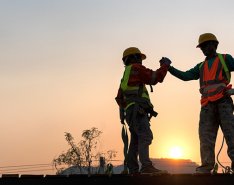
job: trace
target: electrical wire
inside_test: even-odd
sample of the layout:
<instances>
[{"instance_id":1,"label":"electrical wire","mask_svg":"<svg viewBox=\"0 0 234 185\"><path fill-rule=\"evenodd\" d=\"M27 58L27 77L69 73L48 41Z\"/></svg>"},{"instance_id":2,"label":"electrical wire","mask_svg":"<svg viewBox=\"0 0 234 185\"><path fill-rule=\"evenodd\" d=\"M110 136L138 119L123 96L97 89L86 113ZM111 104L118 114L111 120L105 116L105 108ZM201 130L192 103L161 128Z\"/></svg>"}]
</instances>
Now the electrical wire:
<instances>
[{"instance_id":1,"label":"electrical wire","mask_svg":"<svg viewBox=\"0 0 234 185\"><path fill-rule=\"evenodd\" d=\"M49 166L50 165L51 166L53 164L49 163L47 164L35 164L25 165L21 165L7 166L0 166L0 170L2 168L13 168L24 167L37 166Z\"/></svg>"},{"instance_id":2,"label":"electrical wire","mask_svg":"<svg viewBox=\"0 0 234 185\"><path fill-rule=\"evenodd\" d=\"M12 173L26 172L41 171L49 171L54 170L55 172L55 169L54 169L52 164L31 164L29 165L22 165L6 166L0 166L0 172L1 174Z\"/></svg>"},{"instance_id":3,"label":"electrical wire","mask_svg":"<svg viewBox=\"0 0 234 185\"><path fill-rule=\"evenodd\" d=\"M45 169L41 169L29 170L24 170L10 171L3 171L5 172L1 174L4 174L14 173L25 172L30 172L43 171L55 171L55 169L49 168L47 169L46 167Z\"/></svg>"},{"instance_id":4,"label":"electrical wire","mask_svg":"<svg viewBox=\"0 0 234 185\"><path fill-rule=\"evenodd\" d=\"M38 168L36 169L40 168L44 168L48 166L33 166L31 167L23 167L15 168L11 169L13 168L9 169L1 170L0 171L13 170L11 171L22 170L29 169L33 169ZM51 164L50 166L52 167Z\"/></svg>"}]
</instances>

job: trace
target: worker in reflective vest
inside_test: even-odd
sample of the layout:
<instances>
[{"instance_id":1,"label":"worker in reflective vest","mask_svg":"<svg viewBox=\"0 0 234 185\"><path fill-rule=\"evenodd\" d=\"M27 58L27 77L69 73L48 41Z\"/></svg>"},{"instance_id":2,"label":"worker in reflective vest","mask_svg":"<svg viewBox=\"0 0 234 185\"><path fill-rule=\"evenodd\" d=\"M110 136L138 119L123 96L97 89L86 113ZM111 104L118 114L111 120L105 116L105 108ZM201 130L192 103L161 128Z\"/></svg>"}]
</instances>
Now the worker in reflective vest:
<instances>
[{"instance_id":1,"label":"worker in reflective vest","mask_svg":"<svg viewBox=\"0 0 234 185\"><path fill-rule=\"evenodd\" d=\"M149 69L142 65L142 60L146 59L146 55L142 53L139 49L134 47L131 47L126 49L123 53L122 59L125 66L125 70L121 81L116 100L120 108L121 116L121 123L125 124L124 123L125 119L127 123L131 134L131 138L130 145L128 150L127 159L127 164L130 174L145 173L155 173L159 174L168 172L161 170L154 167L149 157L149 145L151 144L153 137L149 121L152 116L156 117L157 114L154 110L154 108L150 100L149 94L145 85L151 85L155 85L159 82L162 83L165 77L171 62L165 62L161 64L160 68L155 71ZM141 163L141 168L139 172L138 155ZM152 86L151 87L152 92Z\"/></svg>"},{"instance_id":2,"label":"worker in reflective vest","mask_svg":"<svg viewBox=\"0 0 234 185\"><path fill-rule=\"evenodd\" d=\"M228 54L220 54L216 52L218 44L219 43L215 35L211 33L205 33L199 36L199 41L197 47L200 48L203 53L206 57L204 61L198 64L193 68L184 72L177 69L171 66L169 72L176 77L180 79L185 81L194 80L200 79L201 106L199 126L200 151L201 159L201 165L196 170L197 173L209 173L213 170L215 163L215 144L218 130L220 126L224 135L228 148L228 155L232 162L232 168L234 171L234 127L233 104L232 98L230 96L231 89L231 85L229 85L230 79L230 72L234 70L234 60L232 56ZM166 59L161 59L164 60L166 63Z\"/></svg>"}]
</instances>

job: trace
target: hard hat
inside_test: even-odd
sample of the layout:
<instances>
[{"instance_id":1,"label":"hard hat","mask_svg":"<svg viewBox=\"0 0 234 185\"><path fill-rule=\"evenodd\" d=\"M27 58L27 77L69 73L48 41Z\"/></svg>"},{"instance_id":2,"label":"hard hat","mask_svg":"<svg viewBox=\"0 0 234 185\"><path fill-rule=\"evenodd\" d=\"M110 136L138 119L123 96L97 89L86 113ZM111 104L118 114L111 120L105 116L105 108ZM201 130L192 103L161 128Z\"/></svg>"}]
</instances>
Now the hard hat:
<instances>
[{"instance_id":1,"label":"hard hat","mask_svg":"<svg viewBox=\"0 0 234 185\"><path fill-rule=\"evenodd\" d=\"M141 55L142 60L146 59L146 55L142 53L141 52L138 48L134 47L131 47L127 48L123 53L123 57L122 58L124 61L124 58L130 55L139 54Z\"/></svg>"},{"instance_id":2,"label":"hard hat","mask_svg":"<svg viewBox=\"0 0 234 185\"><path fill-rule=\"evenodd\" d=\"M199 45L198 43L197 48L200 47L201 44L207 41L215 41L219 43L215 35L211 33L203 33L205 34L201 34L198 41Z\"/></svg>"}]
</instances>

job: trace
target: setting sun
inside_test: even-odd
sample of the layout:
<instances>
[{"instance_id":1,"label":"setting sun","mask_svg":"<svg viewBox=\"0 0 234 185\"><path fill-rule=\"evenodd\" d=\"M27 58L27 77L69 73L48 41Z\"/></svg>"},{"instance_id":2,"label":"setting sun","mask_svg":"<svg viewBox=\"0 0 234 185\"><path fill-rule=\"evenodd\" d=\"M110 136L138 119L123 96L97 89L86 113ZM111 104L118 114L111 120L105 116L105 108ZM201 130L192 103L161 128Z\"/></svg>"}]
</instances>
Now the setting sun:
<instances>
[{"instance_id":1,"label":"setting sun","mask_svg":"<svg viewBox=\"0 0 234 185\"><path fill-rule=\"evenodd\" d=\"M182 149L181 148L176 146L177 147L172 147L169 152L169 156L172 158L181 158L182 156Z\"/></svg>"}]
</instances>

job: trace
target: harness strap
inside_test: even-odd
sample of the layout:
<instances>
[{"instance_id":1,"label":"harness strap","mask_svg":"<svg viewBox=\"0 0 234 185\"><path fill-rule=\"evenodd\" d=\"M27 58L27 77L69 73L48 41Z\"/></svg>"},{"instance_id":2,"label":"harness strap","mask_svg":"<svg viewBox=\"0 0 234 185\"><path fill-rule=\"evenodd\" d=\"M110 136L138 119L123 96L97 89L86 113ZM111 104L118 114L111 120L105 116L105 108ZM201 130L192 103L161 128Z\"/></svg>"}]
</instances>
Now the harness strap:
<instances>
[{"instance_id":1,"label":"harness strap","mask_svg":"<svg viewBox=\"0 0 234 185\"><path fill-rule=\"evenodd\" d=\"M202 88L202 93L207 93L209 90L221 87L226 87L226 84L224 83L218 83L220 84L216 84L210 85L206 87Z\"/></svg>"},{"instance_id":2,"label":"harness strap","mask_svg":"<svg viewBox=\"0 0 234 185\"><path fill-rule=\"evenodd\" d=\"M226 75L228 82L229 84L230 82L230 73L228 69L225 61L224 60L223 55L218 53L218 58L219 56L220 62L221 62Z\"/></svg>"},{"instance_id":3,"label":"harness strap","mask_svg":"<svg viewBox=\"0 0 234 185\"><path fill-rule=\"evenodd\" d=\"M221 86L219 86L215 91L211 92L209 92L202 94L202 97L205 98L216 95L218 93L219 93L224 90L226 86L225 87Z\"/></svg>"}]
</instances>

